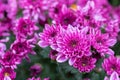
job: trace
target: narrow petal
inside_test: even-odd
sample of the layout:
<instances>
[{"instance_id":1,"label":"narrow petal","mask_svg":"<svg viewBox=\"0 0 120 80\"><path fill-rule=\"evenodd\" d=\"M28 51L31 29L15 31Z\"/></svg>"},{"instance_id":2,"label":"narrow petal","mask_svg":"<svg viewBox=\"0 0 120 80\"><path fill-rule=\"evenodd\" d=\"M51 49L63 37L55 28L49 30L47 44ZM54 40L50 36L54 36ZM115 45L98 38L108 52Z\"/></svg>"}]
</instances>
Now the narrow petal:
<instances>
[{"instance_id":1,"label":"narrow petal","mask_svg":"<svg viewBox=\"0 0 120 80\"><path fill-rule=\"evenodd\" d=\"M115 72L113 72L110 77L110 80L120 80L119 77L119 75Z\"/></svg>"},{"instance_id":2,"label":"narrow petal","mask_svg":"<svg viewBox=\"0 0 120 80\"><path fill-rule=\"evenodd\" d=\"M39 41L38 44L39 46L44 48L48 46L49 44L43 41Z\"/></svg>"},{"instance_id":3,"label":"narrow petal","mask_svg":"<svg viewBox=\"0 0 120 80\"><path fill-rule=\"evenodd\" d=\"M104 80L109 80L109 78L107 77L105 77Z\"/></svg>"},{"instance_id":4,"label":"narrow petal","mask_svg":"<svg viewBox=\"0 0 120 80\"><path fill-rule=\"evenodd\" d=\"M71 65L72 66L76 60L76 59L77 58L73 57L69 59L69 65Z\"/></svg>"},{"instance_id":5,"label":"narrow petal","mask_svg":"<svg viewBox=\"0 0 120 80\"><path fill-rule=\"evenodd\" d=\"M107 46L114 46L117 41L116 39L110 39L106 42Z\"/></svg>"},{"instance_id":6,"label":"narrow petal","mask_svg":"<svg viewBox=\"0 0 120 80\"><path fill-rule=\"evenodd\" d=\"M5 75L4 80L10 80L12 79L8 76L6 76Z\"/></svg>"},{"instance_id":7,"label":"narrow petal","mask_svg":"<svg viewBox=\"0 0 120 80\"><path fill-rule=\"evenodd\" d=\"M57 59L56 57L57 62L63 63L64 62L68 60L68 59L65 55L61 54L58 54Z\"/></svg>"},{"instance_id":8,"label":"narrow petal","mask_svg":"<svg viewBox=\"0 0 120 80\"><path fill-rule=\"evenodd\" d=\"M107 54L112 55L114 55L114 51L112 49L108 49L107 52Z\"/></svg>"}]
</instances>

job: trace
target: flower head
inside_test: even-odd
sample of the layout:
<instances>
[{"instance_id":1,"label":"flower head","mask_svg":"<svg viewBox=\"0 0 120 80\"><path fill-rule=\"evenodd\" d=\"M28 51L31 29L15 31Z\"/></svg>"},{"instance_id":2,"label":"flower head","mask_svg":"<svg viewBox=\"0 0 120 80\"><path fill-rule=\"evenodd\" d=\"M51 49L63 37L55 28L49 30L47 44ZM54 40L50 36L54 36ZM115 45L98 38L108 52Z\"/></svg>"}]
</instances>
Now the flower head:
<instances>
[{"instance_id":1,"label":"flower head","mask_svg":"<svg viewBox=\"0 0 120 80\"><path fill-rule=\"evenodd\" d=\"M88 56L92 55L91 54L90 49L90 43L88 39L87 38L86 34L84 30L79 30L77 27L69 26L67 30L63 33L61 35L57 40L57 44L58 46L57 51L61 54L58 54L57 61L60 62L61 62L60 59L62 55L63 57L63 55L67 57L65 58L70 58L69 63L69 64L73 64L73 63L75 60L75 58L79 57L79 58L83 56L83 55Z\"/></svg>"},{"instance_id":2,"label":"flower head","mask_svg":"<svg viewBox=\"0 0 120 80\"><path fill-rule=\"evenodd\" d=\"M31 45L30 44L27 40L23 39L19 39L21 40L18 39L17 40L16 39L12 45L11 44L11 49L13 53L20 57L26 57L24 56L28 54L29 53L34 54L36 53L32 50L33 46Z\"/></svg>"},{"instance_id":3,"label":"flower head","mask_svg":"<svg viewBox=\"0 0 120 80\"><path fill-rule=\"evenodd\" d=\"M40 35L40 40L38 44L40 45L38 46L45 47L46 47L50 45L52 49L56 49L57 47L56 40L59 35L60 31L60 27L62 26L57 26L53 25L49 26L51 25L45 25L45 28L42 33L38 34Z\"/></svg>"},{"instance_id":4,"label":"flower head","mask_svg":"<svg viewBox=\"0 0 120 80\"><path fill-rule=\"evenodd\" d=\"M52 60L56 60L58 52L55 50L51 50L49 56Z\"/></svg>"},{"instance_id":5,"label":"flower head","mask_svg":"<svg viewBox=\"0 0 120 80\"><path fill-rule=\"evenodd\" d=\"M1 68L0 75L0 79L3 80L14 80L16 76L16 74L13 69L12 69L8 67L6 68Z\"/></svg>"},{"instance_id":6,"label":"flower head","mask_svg":"<svg viewBox=\"0 0 120 80\"><path fill-rule=\"evenodd\" d=\"M95 67L96 59L95 58L83 56L83 57L77 59L73 65L73 67L77 68L80 72L87 72L87 73L94 69Z\"/></svg>"},{"instance_id":7,"label":"flower head","mask_svg":"<svg viewBox=\"0 0 120 80\"><path fill-rule=\"evenodd\" d=\"M114 71L118 73L119 76L120 74L120 60L117 58L113 56L108 57L110 58L105 59L103 63L102 64L103 69L107 72L108 75L111 75Z\"/></svg>"},{"instance_id":8,"label":"flower head","mask_svg":"<svg viewBox=\"0 0 120 80\"><path fill-rule=\"evenodd\" d=\"M10 49L9 51L8 51L4 54L0 60L1 65L5 67L17 68L16 67L16 65L21 63L21 59L13 53L12 52Z\"/></svg>"},{"instance_id":9,"label":"flower head","mask_svg":"<svg viewBox=\"0 0 120 80\"><path fill-rule=\"evenodd\" d=\"M41 73L42 69L41 65L40 64L36 64L30 67L31 75L31 76L35 76Z\"/></svg>"},{"instance_id":10,"label":"flower head","mask_svg":"<svg viewBox=\"0 0 120 80\"><path fill-rule=\"evenodd\" d=\"M58 19L57 17L56 20L59 24L68 26L70 24L71 25L75 22L76 18L77 18L75 13L70 9L66 9L68 8L64 5L63 5L61 10L61 14L58 15Z\"/></svg>"},{"instance_id":11,"label":"flower head","mask_svg":"<svg viewBox=\"0 0 120 80\"><path fill-rule=\"evenodd\" d=\"M15 27L15 29L16 33L15 33L17 37L27 38L26 37L28 36L32 36L34 32L34 31L38 30L37 26L35 26L33 22L29 19L26 19L20 18L18 22L17 27Z\"/></svg>"}]
</instances>

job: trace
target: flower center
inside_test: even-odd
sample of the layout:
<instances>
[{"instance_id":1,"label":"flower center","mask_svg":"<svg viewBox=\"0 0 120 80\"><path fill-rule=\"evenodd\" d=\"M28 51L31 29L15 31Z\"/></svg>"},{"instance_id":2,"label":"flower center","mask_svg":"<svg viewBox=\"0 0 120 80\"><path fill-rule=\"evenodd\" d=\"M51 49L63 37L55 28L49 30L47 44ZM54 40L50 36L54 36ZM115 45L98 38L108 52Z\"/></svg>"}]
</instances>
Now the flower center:
<instances>
[{"instance_id":1,"label":"flower center","mask_svg":"<svg viewBox=\"0 0 120 80\"><path fill-rule=\"evenodd\" d=\"M18 45L20 49L21 48L24 46L21 44Z\"/></svg>"},{"instance_id":2,"label":"flower center","mask_svg":"<svg viewBox=\"0 0 120 80\"><path fill-rule=\"evenodd\" d=\"M83 62L82 66L86 66L85 62L84 64Z\"/></svg>"},{"instance_id":3,"label":"flower center","mask_svg":"<svg viewBox=\"0 0 120 80\"><path fill-rule=\"evenodd\" d=\"M50 35L52 37L54 37L58 34L56 32L52 32Z\"/></svg>"},{"instance_id":4,"label":"flower center","mask_svg":"<svg viewBox=\"0 0 120 80\"><path fill-rule=\"evenodd\" d=\"M3 75L7 76L11 75L7 72Z\"/></svg>"},{"instance_id":5,"label":"flower center","mask_svg":"<svg viewBox=\"0 0 120 80\"><path fill-rule=\"evenodd\" d=\"M25 22L23 25L24 30L25 29L27 28L27 24Z\"/></svg>"},{"instance_id":6,"label":"flower center","mask_svg":"<svg viewBox=\"0 0 120 80\"><path fill-rule=\"evenodd\" d=\"M111 69L112 71L116 70L116 66L114 65L112 65Z\"/></svg>"},{"instance_id":7,"label":"flower center","mask_svg":"<svg viewBox=\"0 0 120 80\"><path fill-rule=\"evenodd\" d=\"M77 10L77 5L76 4L72 4L70 7L71 9L76 10Z\"/></svg>"},{"instance_id":8,"label":"flower center","mask_svg":"<svg viewBox=\"0 0 120 80\"><path fill-rule=\"evenodd\" d=\"M77 45L78 41L74 40L71 40L70 44L73 48L74 47Z\"/></svg>"},{"instance_id":9,"label":"flower center","mask_svg":"<svg viewBox=\"0 0 120 80\"><path fill-rule=\"evenodd\" d=\"M54 13L58 14L59 12L59 11L57 7L54 9Z\"/></svg>"}]
</instances>

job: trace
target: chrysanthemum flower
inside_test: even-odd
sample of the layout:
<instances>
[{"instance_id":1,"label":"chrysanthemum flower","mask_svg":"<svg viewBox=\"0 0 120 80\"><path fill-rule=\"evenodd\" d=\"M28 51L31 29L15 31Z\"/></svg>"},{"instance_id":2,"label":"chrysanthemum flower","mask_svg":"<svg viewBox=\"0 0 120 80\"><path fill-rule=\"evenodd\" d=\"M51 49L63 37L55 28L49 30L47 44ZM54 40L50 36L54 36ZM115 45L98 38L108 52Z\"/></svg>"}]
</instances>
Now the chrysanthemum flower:
<instances>
[{"instance_id":1,"label":"chrysanthemum flower","mask_svg":"<svg viewBox=\"0 0 120 80\"><path fill-rule=\"evenodd\" d=\"M16 65L21 63L21 58L20 58L13 53L12 52L10 49L9 51L8 51L4 54L0 60L0 64L5 67L17 68L17 66Z\"/></svg>"},{"instance_id":2,"label":"chrysanthemum flower","mask_svg":"<svg viewBox=\"0 0 120 80\"><path fill-rule=\"evenodd\" d=\"M18 55L20 57L25 57L28 53L35 54L35 53L32 49L33 47L27 40L23 39L18 39L14 41L14 44L13 42L10 48L14 54Z\"/></svg>"},{"instance_id":3,"label":"chrysanthemum flower","mask_svg":"<svg viewBox=\"0 0 120 80\"><path fill-rule=\"evenodd\" d=\"M0 2L1 6L0 13L0 18L3 17L1 18L6 17L10 19L15 19L16 14L18 9L17 8L17 1L16 0L12 1L14 0L1 0ZM2 11L3 13L6 12L6 15L2 14L1 15L1 10L4 10ZM2 4L1 5L1 3L2 3Z\"/></svg>"},{"instance_id":4,"label":"chrysanthemum flower","mask_svg":"<svg viewBox=\"0 0 120 80\"><path fill-rule=\"evenodd\" d=\"M51 50L49 54L49 56L52 60L56 60L58 52L59 51L53 50Z\"/></svg>"},{"instance_id":5,"label":"chrysanthemum flower","mask_svg":"<svg viewBox=\"0 0 120 80\"><path fill-rule=\"evenodd\" d=\"M24 18L28 18L32 19L32 21L38 22L39 20L39 18L42 22L46 21L46 17L44 13L47 8L48 10L48 6L50 5L46 5L50 2L49 1L41 0L33 0L35 1L31 0L25 0L23 1L19 0L19 5L23 10L23 14ZM24 5L25 4L27 5Z\"/></svg>"},{"instance_id":6,"label":"chrysanthemum flower","mask_svg":"<svg viewBox=\"0 0 120 80\"><path fill-rule=\"evenodd\" d=\"M29 19L25 19L21 18L18 20L17 27L14 28L14 29L16 32L15 33L17 37L21 37L25 38L29 36L32 36L34 32L34 31L38 30L38 27L34 25L34 23Z\"/></svg>"},{"instance_id":7,"label":"chrysanthemum flower","mask_svg":"<svg viewBox=\"0 0 120 80\"><path fill-rule=\"evenodd\" d=\"M90 56L91 55L91 52L90 52L90 43L89 40L87 39L86 33L84 32L84 29L83 30L79 30L77 27L69 26L68 29L64 33L61 34L61 36L57 39L57 45L58 45L57 51L59 52L60 54L58 54L57 59L58 62L62 62L67 60L64 60L65 58L67 59L70 58L69 63L71 66L72 65L77 57L82 57L83 55ZM64 58L62 58L62 56L66 56ZM62 59L60 59L61 57ZM62 60L63 59L63 61Z\"/></svg>"},{"instance_id":8,"label":"chrysanthemum flower","mask_svg":"<svg viewBox=\"0 0 120 80\"><path fill-rule=\"evenodd\" d=\"M110 48L110 47L115 45L116 41L116 38L113 38L109 36L110 35L106 33L102 34L100 30L96 29L93 29L93 30L90 35L91 39L91 41L93 48L95 48L98 53L100 53L101 56L104 56L106 54L113 55L114 53L115 52L111 49Z\"/></svg>"},{"instance_id":9,"label":"chrysanthemum flower","mask_svg":"<svg viewBox=\"0 0 120 80\"><path fill-rule=\"evenodd\" d=\"M67 8L66 5L63 5L61 9L61 12L58 16L58 18L56 18L56 22L62 25L64 25L68 26L70 24L71 25L75 22L76 18L77 18L75 12L74 14L74 10L73 12L72 9Z\"/></svg>"},{"instance_id":10,"label":"chrysanthemum flower","mask_svg":"<svg viewBox=\"0 0 120 80\"><path fill-rule=\"evenodd\" d=\"M36 64L30 67L31 75L32 76L36 76L41 73L42 69L41 65L40 64Z\"/></svg>"},{"instance_id":11,"label":"chrysanthemum flower","mask_svg":"<svg viewBox=\"0 0 120 80\"><path fill-rule=\"evenodd\" d=\"M3 80L14 80L16 76L16 74L13 69L12 69L8 67L6 68L1 68L0 73L0 79Z\"/></svg>"},{"instance_id":12,"label":"chrysanthemum flower","mask_svg":"<svg viewBox=\"0 0 120 80\"><path fill-rule=\"evenodd\" d=\"M95 67L96 59L91 57L84 56L82 57L77 59L73 65L73 67L77 68L80 72L87 72L87 73L94 69Z\"/></svg>"},{"instance_id":13,"label":"chrysanthemum flower","mask_svg":"<svg viewBox=\"0 0 120 80\"><path fill-rule=\"evenodd\" d=\"M61 4L57 1L55 2L50 5L49 12L49 17L53 19L57 18L61 11L62 5L63 4Z\"/></svg>"},{"instance_id":14,"label":"chrysanthemum flower","mask_svg":"<svg viewBox=\"0 0 120 80\"><path fill-rule=\"evenodd\" d=\"M39 34L40 38L40 40L38 44L40 45L38 46L45 47L46 47L50 45L52 49L56 49L57 47L56 40L58 37L61 29L59 28L62 26L57 26L53 25L49 26L51 25L45 25L45 28L42 33Z\"/></svg>"},{"instance_id":15,"label":"chrysanthemum flower","mask_svg":"<svg viewBox=\"0 0 120 80\"><path fill-rule=\"evenodd\" d=\"M120 74L120 59L117 58L113 56L108 57L110 58L105 59L103 63L102 64L103 69L107 72L108 75L111 75L114 71L118 73L119 76Z\"/></svg>"}]
</instances>

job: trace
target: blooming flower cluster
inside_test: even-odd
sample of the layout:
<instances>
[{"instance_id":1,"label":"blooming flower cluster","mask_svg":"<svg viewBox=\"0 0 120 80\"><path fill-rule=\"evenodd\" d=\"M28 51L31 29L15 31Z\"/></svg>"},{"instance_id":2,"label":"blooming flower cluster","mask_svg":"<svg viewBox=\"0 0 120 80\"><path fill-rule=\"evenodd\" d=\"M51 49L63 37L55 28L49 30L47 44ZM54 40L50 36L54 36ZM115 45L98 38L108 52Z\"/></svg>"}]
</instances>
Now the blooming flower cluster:
<instances>
[{"instance_id":1,"label":"blooming flower cluster","mask_svg":"<svg viewBox=\"0 0 120 80\"><path fill-rule=\"evenodd\" d=\"M45 25L45 28L42 33L39 34L40 38L40 40L38 43L38 45L44 48L45 47L50 46L53 50L50 54L50 58L52 58L54 60L56 57L56 61L61 63L66 61L68 60L69 65L73 66L73 67L78 69L81 72L87 72L87 73L94 69L96 65L96 61L101 58L106 56L106 55L110 56L114 56L114 51L110 48L115 45L117 41L117 38L116 38L119 31L119 15L115 13L115 12L111 6L106 2L100 3L99 5L101 6L98 6L97 0L93 1L88 1L84 4L86 5L71 4L69 8L65 5L64 4L58 5L60 9L59 10L59 11L57 9L57 5L55 9L58 11L58 13L57 14L52 12L52 13L49 14L54 14L54 16L50 15L53 20L53 24L51 25ZM107 12L105 11L109 11L112 10L112 12ZM103 4L107 6L104 8ZM111 17L110 15L111 13Z\"/></svg>"},{"instance_id":2,"label":"blooming flower cluster","mask_svg":"<svg viewBox=\"0 0 120 80\"><path fill-rule=\"evenodd\" d=\"M79 71L81 73L88 73L95 69L96 68L96 64L98 60L104 58L104 60L102 64L103 69L104 69L108 76L109 77L106 76L104 80L120 80L119 75L120 77L120 59L116 57L114 52L112 48L117 42L117 38L119 41L120 23L120 7L114 7L109 4L107 0L102 1L98 0L0 0L0 56L0 80L15 80L16 76L15 68L16 69L18 69L17 65L22 64L22 60L25 59L29 62L30 62L29 54L36 55L36 52L33 50L36 46L36 44L43 48L50 46L51 50L49 56L52 60L56 60L57 62L62 63L68 61L69 65L73 67ZM33 78L29 78L26 80L43 80L40 78L36 76L41 73L42 69L41 65L40 64L36 64L32 66L31 65L30 70L31 74L29 75ZM11 36L14 36L15 40L11 41ZM49 76L48 78L44 78L44 80L50 80ZM43 28L42 32L40 32L41 28ZM43 27L37 27L39 26L37 25L41 26Z\"/></svg>"}]
</instances>

